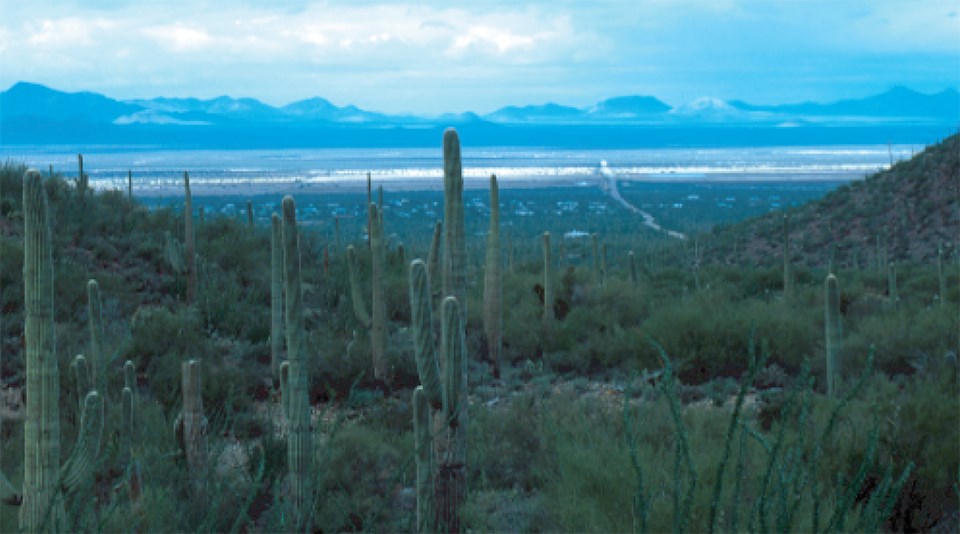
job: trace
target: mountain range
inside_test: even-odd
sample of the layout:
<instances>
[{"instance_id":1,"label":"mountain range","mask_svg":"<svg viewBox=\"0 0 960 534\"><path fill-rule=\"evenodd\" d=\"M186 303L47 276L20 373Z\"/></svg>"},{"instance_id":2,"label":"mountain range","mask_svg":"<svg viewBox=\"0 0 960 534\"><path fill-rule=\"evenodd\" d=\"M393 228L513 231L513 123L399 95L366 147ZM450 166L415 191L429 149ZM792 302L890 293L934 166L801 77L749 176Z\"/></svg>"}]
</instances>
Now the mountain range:
<instances>
[{"instance_id":1,"label":"mountain range","mask_svg":"<svg viewBox=\"0 0 960 534\"><path fill-rule=\"evenodd\" d=\"M607 99L582 109L554 103L505 107L484 115L468 112L432 116L394 115L365 110L352 105L338 106L319 96L276 107L252 98L164 98L121 100L90 92L68 93L30 82L19 82L0 93L0 142L7 144L93 143L204 144L215 135L221 142L232 140L243 146L281 144L307 134L318 143L317 138L364 145L369 142L391 143L389 132L431 131L448 126L478 130L480 137L515 142L517 136L532 142L545 135L550 139L574 139L598 130L615 137L616 132L658 129L686 130L726 128L781 129L804 127L820 128L829 127L933 129L941 135L960 124L960 93L951 88L935 94L923 94L900 86L878 95L826 103L808 102L778 105L757 105L738 100L702 98L674 107L652 96L624 96Z\"/></svg>"}]
</instances>

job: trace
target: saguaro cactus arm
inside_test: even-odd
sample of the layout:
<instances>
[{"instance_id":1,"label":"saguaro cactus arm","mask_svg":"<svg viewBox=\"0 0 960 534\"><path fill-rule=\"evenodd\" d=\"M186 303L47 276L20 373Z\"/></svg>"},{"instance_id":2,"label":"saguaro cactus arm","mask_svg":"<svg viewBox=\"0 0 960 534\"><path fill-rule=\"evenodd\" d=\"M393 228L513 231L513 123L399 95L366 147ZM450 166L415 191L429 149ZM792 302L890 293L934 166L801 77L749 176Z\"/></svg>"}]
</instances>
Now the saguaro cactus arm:
<instances>
[{"instance_id":1,"label":"saguaro cactus arm","mask_svg":"<svg viewBox=\"0 0 960 534\"><path fill-rule=\"evenodd\" d=\"M426 266L422 260L417 259L411 263L409 274L409 291L411 311L411 319L414 336L415 356L420 380L428 400L435 409L439 409L442 405L442 393L439 370L434 341L432 311L432 297L429 279Z\"/></svg>"},{"instance_id":2,"label":"saguaro cactus arm","mask_svg":"<svg viewBox=\"0 0 960 534\"><path fill-rule=\"evenodd\" d=\"M70 456L64 464L60 473L60 486L65 492L69 493L83 489L92 483L92 477L99 451L103 425L103 399L97 391L90 391L84 399L81 420L81 426L77 441Z\"/></svg>"},{"instance_id":3,"label":"saguaro cactus arm","mask_svg":"<svg viewBox=\"0 0 960 534\"><path fill-rule=\"evenodd\" d=\"M351 300L355 316L360 323L366 328L371 328L372 324L372 319L366 307L366 300L360 282L360 269L359 260L355 248L350 244L347 249L348 273L351 295Z\"/></svg>"}]
</instances>

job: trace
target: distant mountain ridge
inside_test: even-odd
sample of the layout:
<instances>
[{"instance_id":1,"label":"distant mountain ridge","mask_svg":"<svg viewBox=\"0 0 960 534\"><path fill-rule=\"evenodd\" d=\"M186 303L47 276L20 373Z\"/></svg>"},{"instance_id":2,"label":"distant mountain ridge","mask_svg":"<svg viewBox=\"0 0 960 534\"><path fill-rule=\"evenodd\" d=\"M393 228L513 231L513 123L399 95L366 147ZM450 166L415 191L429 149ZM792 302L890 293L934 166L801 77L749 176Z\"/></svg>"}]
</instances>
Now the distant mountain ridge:
<instances>
[{"instance_id":1,"label":"distant mountain ridge","mask_svg":"<svg viewBox=\"0 0 960 534\"><path fill-rule=\"evenodd\" d=\"M795 104L757 105L738 100L726 101L705 96L673 108L655 97L634 95L610 98L583 109L550 102L542 104L504 107L481 116L467 112L460 115L472 120L478 119L496 123L591 123L635 121L648 123L685 121L730 122L775 122L793 118L859 117L876 119L933 120L954 124L960 121L960 93L951 88L935 94L924 94L902 87L896 87L886 92L859 99L850 99L827 103L804 102ZM253 98L234 98L225 96L209 99L163 97L122 101L92 92L67 93L29 82L19 82L0 94L0 121L20 116L35 116L62 120L80 118L102 122L132 122L123 118L149 111L142 117L152 117L160 123L166 118L200 124L214 124L227 120L233 122L274 122L315 121L399 124L429 122L434 118L385 114L364 110L352 105L338 106L321 97L308 98L279 107L271 106Z\"/></svg>"},{"instance_id":2,"label":"distant mountain ridge","mask_svg":"<svg viewBox=\"0 0 960 534\"><path fill-rule=\"evenodd\" d=\"M292 146L348 143L352 145L424 143L428 132L450 126L471 128L482 143L538 145L600 143L603 138L616 145L651 141L668 144L706 138L721 143L789 142L798 138L803 145L816 138L833 139L850 137L858 142L869 142L849 127L868 128L906 127L911 133L900 142L928 142L930 135L918 133L923 129L939 134L960 124L960 93L952 89L929 95L901 87L870 97L826 103L755 105L741 101L702 97L674 107L652 96L632 95L613 97L582 108L553 103L507 106L481 116L470 111L432 116L394 115L365 110L352 105L338 106L319 96L276 107L252 98L166 98L118 100L92 92L69 93L22 81L0 93L0 141L6 144L99 143L217 146ZM831 128L835 126L847 127L846 133L836 130L827 135L815 134L809 127ZM717 128L727 129L721 141L711 131ZM739 128L745 135L729 135L729 128ZM779 130L788 128L807 130L790 134ZM759 133L758 128L768 129L776 134Z\"/></svg>"}]
</instances>

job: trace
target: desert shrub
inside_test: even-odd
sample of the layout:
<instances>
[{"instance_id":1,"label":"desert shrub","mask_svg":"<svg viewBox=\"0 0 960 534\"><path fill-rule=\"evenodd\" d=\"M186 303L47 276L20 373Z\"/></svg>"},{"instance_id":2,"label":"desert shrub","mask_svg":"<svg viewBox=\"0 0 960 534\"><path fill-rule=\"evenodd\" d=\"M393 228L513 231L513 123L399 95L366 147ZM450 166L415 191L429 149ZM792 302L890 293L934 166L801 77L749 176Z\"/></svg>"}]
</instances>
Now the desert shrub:
<instances>
[{"instance_id":1,"label":"desert shrub","mask_svg":"<svg viewBox=\"0 0 960 534\"><path fill-rule=\"evenodd\" d=\"M468 478L471 482L471 487L480 490L510 490L528 494L543 485L550 464L547 454L543 411L547 408L540 399L530 395L514 397L506 407L490 410L476 410L471 416L469 431L470 453L468 457Z\"/></svg>"},{"instance_id":2,"label":"desert shrub","mask_svg":"<svg viewBox=\"0 0 960 534\"><path fill-rule=\"evenodd\" d=\"M844 323L843 357L845 366L848 362L853 369L862 366L870 346L875 347L877 368L888 375L909 374L927 366L929 362L940 359L949 351L957 349L954 341L957 330L957 316L950 308L932 307L872 315L864 318L850 328Z\"/></svg>"},{"instance_id":3,"label":"desert shrub","mask_svg":"<svg viewBox=\"0 0 960 534\"><path fill-rule=\"evenodd\" d=\"M321 488L315 513L316 523L331 531L391 530L412 527L414 522L408 511L404 512L399 505L399 491L406 482L413 480L413 445L411 434L399 436L376 427L356 425L345 425L334 431L321 454L324 459L319 467Z\"/></svg>"},{"instance_id":4,"label":"desert shrub","mask_svg":"<svg viewBox=\"0 0 960 534\"><path fill-rule=\"evenodd\" d=\"M195 308L181 307L172 311L162 307L145 306L138 309L131 321L130 328L130 336L121 350L122 360L133 360L137 369L149 377L148 386L158 400L165 406L179 406L181 362L187 359L207 359L215 354L203 333L202 326ZM206 362L208 366L214 362Z\"/></svg>"},{"instance_id":5,"label":"desert shrub","mask_svg":"<svg viewBox=\"0 0 960 534\"><path fill-rule=\"evenodd\" d=\"M814 355L821 336L812 317L817 312L801 307L792 307L779 301L766 302L755 300L736 301L718 290L704 290L683 301L666 306L644 323L642 327L647 335L665 348L678 362L680 377L685 383L698 384L719 376L737 377L747 369L750 339L764 340L768 349L771 361L790 370L798 370L804 358ZM657 361L656 350L646 343L638 346L637 351L645 363Z\"/></svg>"}]
</instances>

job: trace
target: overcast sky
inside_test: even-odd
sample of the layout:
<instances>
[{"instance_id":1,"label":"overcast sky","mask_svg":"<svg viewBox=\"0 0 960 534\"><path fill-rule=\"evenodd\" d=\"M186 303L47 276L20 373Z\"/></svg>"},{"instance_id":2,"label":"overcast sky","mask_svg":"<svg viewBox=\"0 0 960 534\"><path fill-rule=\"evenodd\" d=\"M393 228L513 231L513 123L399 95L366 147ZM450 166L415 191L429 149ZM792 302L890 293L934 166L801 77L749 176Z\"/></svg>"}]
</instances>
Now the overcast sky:
<instances>
[{"instance_id":1,"label":"overcast sky","mask_svg":"<svg viewBox=\"0 0 960 534\"><path fill-rule=\"evenodd\" d=\"M22 79L69 91L90 90L118 98L250 96L278 106L314 95L376 111L430 113L467 111L487 112L504 105L552 102L585 107L607 97L633 94L654 95L675 106L704 95L762 103L830 100L869 95L901 84L927 93L960 86L960 11L956 0L766 0L692 0L421 2L404 4L384 1L317 2L304 0L242 1L118 0L1 0L0 5L0 85L4 89Z\"/></svg>"}]
</instances>

